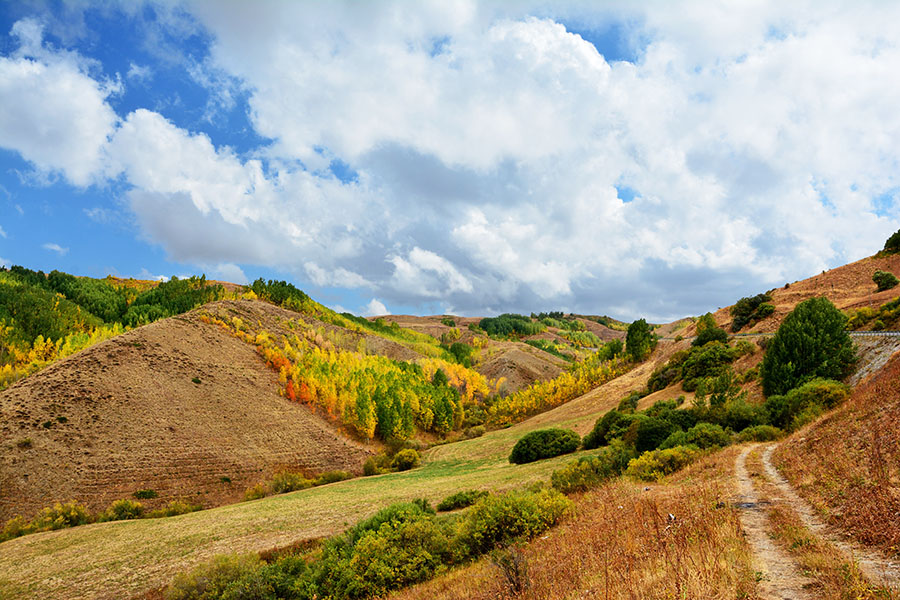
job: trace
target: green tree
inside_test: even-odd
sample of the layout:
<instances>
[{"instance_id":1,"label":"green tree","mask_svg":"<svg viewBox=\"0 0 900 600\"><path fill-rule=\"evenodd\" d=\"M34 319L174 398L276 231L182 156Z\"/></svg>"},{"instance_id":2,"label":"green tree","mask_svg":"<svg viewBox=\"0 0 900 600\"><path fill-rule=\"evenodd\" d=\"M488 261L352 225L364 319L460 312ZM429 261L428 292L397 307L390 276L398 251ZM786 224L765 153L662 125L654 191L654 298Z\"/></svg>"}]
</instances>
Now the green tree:
<instances>
[{"instance_id":1,"label":"green tree","mask_svg":"<svg viewBox=\"0 0 900 600\"><path fill-rule=\"evenodd\" d=\"M626 336L626 352L632 359L639 362L645 360L652 350L655 345L656 340L646 320L642 318L633 322L628 328Z\"/></svg>"},{"instance_id":2,"label":"green tree","mask_svg":"<svg viewBox=\"0 0 900 600\"><path fill-rule=\"evenodd\" d=\"M900 281L893 273L880 270L876 270L872 277L873 282L876 283L878 291L884 291L897 286Z\"/></svg>"},{"instance_id":3,"label":"green tree","mask_svg":"<svg viewBox=\"0 0 900 600\"><path fill-rule=\"evenodd\" d=\"M891 235L886 241L883 251L887 253L896 253L900 252L900 230Z\"/></svg>"},{"instance_id":4,"label":"green tree","mask_svg":"<svg viewBox=\"0 0 900 600\"><path fill-rule=\"evenodd\" d=\"M708 312L699 319L697 323L697 335L691 345L697 347L702 346L711 341L727 342L728 335L724 330L718 327L712 314Z\"/></svg>"},{"instance_id":5,"label":"green tree","mask_svg":"<svg viewBox=\"0 0 900 600\"><path fill-rule=\"evenodd\" d=\"M847 318L825 297L816 297L802 302L786 317L768 347L762 364L761 375L765 395L784 394L807 381L817 377L839 380L848 375L856 360L855 350L846 329Z\"/></svg>"}]
</instances>

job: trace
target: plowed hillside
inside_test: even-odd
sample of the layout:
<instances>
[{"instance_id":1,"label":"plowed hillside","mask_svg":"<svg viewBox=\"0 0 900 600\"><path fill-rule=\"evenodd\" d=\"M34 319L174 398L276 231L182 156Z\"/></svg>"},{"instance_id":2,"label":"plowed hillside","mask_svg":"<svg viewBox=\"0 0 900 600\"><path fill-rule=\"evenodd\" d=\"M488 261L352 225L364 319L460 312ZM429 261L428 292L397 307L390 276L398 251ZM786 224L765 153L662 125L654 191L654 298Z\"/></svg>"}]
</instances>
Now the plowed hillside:
<instances>
[{"instance_id":1,"label":"plowed hillside","mask_svg":"<svg viewBox=\"0 0 900 600\"><path fill-rule=\"evenodd\" d=\"M373 448L353 441L302 405L291 403L279 395L276 377L251 345L232 337L217 326L201 322L196 311L139 328L93 347L49 367L0 393L0 520L19 513L27 516L56 501L80 500L96 511L143 488L156 491L160 498L146 502L151 508L178 497L207 506L239 500L247 487L285 468L312 473L335 469L357 471ZM217 302L200 310L240 315L243 319L276 324L298 315L261 302ZM385 353L403 357L411 351L389 342L373 340Z\"/></svg>"}]
</instances>

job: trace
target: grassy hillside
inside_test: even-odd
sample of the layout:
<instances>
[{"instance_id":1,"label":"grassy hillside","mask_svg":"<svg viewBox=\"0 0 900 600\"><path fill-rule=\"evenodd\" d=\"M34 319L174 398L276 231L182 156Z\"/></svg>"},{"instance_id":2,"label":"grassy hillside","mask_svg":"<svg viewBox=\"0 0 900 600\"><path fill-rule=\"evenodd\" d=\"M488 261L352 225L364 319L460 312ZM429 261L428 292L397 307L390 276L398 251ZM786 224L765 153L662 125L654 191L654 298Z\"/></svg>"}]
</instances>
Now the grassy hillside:
<instances>
[{"instance_id":1,"label":"grassy hillside","mask_svg":"<svg viewBox=\"0 0 900 600\"><path fill-rule=\"evenodd\" d=\"M599 387L583 397L517 425L489 433L475 439L435 447L425 454L423 467L412 471L355 479L326 486L170 518L97 524L26 536L3 543L0 558L0 590L20 590L24 597L63 598L103 598L112 588L133 594L167 582L174 573L205 558L226 552L259 551L337 532L389 503L423 497L435 503L451 493L466 489L510 489L548 478L551 471L571 459L571 455L525 465L510 465L507 458L514 442L526 432L551 425L589 429L596 417L618 404L621 393L648 375L653 365L647 365ZM83 560L89 548L91 561ZM66 581L66 586L58 586L54 581Z\"/></svg>"},{"instance_id":2,"label":"grassy hillside","mask_svg":"<svg viewBox=\"0 0 900 600\"><path fill-rule=\"evenodd\" d=\"M887 554L900 555L900 465L900 355L895 355L882 369L857 387L848 401L832 413L786 440L775 453L776 464L799 491L828 521L851 533L859 541L882 548Z\"/></svg>"}]
</instances>

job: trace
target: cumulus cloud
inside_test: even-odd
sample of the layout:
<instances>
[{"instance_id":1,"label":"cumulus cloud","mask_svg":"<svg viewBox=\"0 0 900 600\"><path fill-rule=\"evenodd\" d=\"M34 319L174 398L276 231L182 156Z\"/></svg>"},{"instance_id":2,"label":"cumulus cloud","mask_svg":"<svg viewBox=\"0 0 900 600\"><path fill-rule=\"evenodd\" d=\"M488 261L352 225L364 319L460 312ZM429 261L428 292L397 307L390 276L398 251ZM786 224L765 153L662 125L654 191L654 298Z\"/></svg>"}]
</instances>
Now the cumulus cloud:
<instances>
[{"instance_id":1,"label":"cumulus cloud","mask_svg":"<svg viewBox=\"0 0 900 600\"><path fill-rule=\"evenodd\" d=\"M62 256L66 255L70 248L60 246L59 244L49 242L42 245L42 248L48 251L54 252Z\"/></svg>"},{"instance_id":2,"label":"cumulus cloud","mask_svg":"<svg viewBox=\"0 0 900 600\"><path fill-rule=\"evenodd\" d=\"M241 285L245 285L249 283L249 279L244 272L238 265L231 263L222 263L212 268L212 271L216 278L224 281Z\"/></svg>"},{"instance_id":3,"label":"cumulus cloud","mask_svg":"<svg viewBox=\"0 0 900 600\"><path fill-rule=\"evenodd\" d=\"M383 303L375 298L372 298L370 302L363 308L363 316L385 316L391 314Z\"/></svg>"},{"instance_id":4,"label":"cumulus cloud","mask_svg":"<svg viewBox=\"0 0 900 600\"><path fill-rule=\"evenodd\" d=\"M106 100L112 89L75 55L47 48L35 23L16 25L20 50L0 60L0 101L18 111L15 122L0 115L0 145L15 149L43 171L60 172L80 186L101 173L129 184L126 201L144 235L178 261L200 265L266 265L300 275L316 286L364 289L375 295L367 311L385 313L385 306L451 306L461 314L552 309L663 319L699 312L872 253L898 225L896 165L900 154L900 89L894 76L900 68L900 6L759 2L725 9L692 2L648 7L624 1L604 4L484 3L464 1L419 4L347 3L187 4L188 9L212 39L208 58L192 67L191 76L227 104L243 89L254 133L274 141L243 155L146 108L117 118ZM615 23L632 43L632 61L606 59L594 45L569 30L572 23L601 29ZM55 110L43 96L65 75L77 101L63 119L48 118L53 134L34 142L33 125ZM353 176L337 179L328 168L339 159ZM79 147L46 148L51 137ZM9 91L22 84L25 100Z\"/></svg>"},{"instance_id":5,"label":"cumulus cloud","mask_svg":"<svg viewBox=\"0 0 900 600\"><path fill-rule=\"evenodd\" d=\"M73 185L86 186L93 181L103 162L103 149L118 120L115 113L106 101L107 97L118 89L116 85L92 78L89 73L90 64L73 53L49 49L43 45L41 27L35 20L22 20L14 24L10 35L18 39L19 47L9 56L0 56L0 132L0 146L18 152L41 173L62 173Z\"/></svg>"}]
</instances>

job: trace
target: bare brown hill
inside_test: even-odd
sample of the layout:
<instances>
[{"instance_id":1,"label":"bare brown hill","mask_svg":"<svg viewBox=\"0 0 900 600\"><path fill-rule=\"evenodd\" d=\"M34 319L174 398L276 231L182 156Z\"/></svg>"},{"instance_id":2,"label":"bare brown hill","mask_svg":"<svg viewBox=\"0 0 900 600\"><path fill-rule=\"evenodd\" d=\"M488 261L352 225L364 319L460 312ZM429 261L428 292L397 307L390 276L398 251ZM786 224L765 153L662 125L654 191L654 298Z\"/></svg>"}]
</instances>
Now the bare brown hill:
<instances>
[{"instance_id":1,"label":"bare brown hill","mask_svg":"<svg viewBox=\"0 0 900 600\"><path fill-rule=\"evenodd\" d=\"M148 501L150 508L179 497L208 507L240 499L247 487L285 468L313 473L336 469L357 471L374 448L352 441L333 425L303 407L279 396L277 379L252 346L229 335L219 327L202 322L196 311L142 327L62 360L0 393L0 520L19 513L28 516L52 502L77 499L96 511L143 488L157 491L159 499ZM285 323L297 314L260 302L221 302L199 309L236 315L263 323ZM383 352L405 358L407 349L382 339Z\"/></svg>"},{"instance_id":2,"label":"bare brown hill","mask_svg":"<svg viewBox=\"0 0 900 600\"><path fill-rule=\"evenodd\" d=\"M864 307L877 308L900 295L897 288L879 292L876 285L872 280L872 276L876 270L888 271L900 275L900 254L868 257L783 286L770 291L775 311L771 316L749 327L743 328L742 333L770 333L776 331L783 319L797 304L812 297L825 296L840 310L857 309ZM718 325L730 331L732 319L729 306L717 310L713 314ZM696 335L696 327L692 324L677 333L687 337Z\"/></svg>"}]
</instances>

